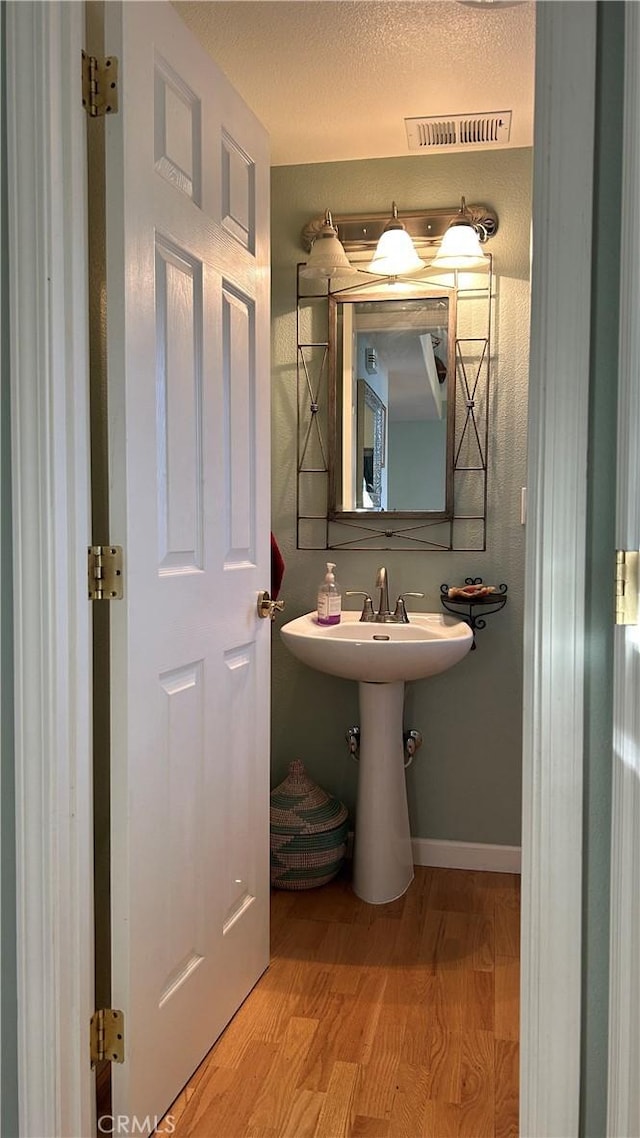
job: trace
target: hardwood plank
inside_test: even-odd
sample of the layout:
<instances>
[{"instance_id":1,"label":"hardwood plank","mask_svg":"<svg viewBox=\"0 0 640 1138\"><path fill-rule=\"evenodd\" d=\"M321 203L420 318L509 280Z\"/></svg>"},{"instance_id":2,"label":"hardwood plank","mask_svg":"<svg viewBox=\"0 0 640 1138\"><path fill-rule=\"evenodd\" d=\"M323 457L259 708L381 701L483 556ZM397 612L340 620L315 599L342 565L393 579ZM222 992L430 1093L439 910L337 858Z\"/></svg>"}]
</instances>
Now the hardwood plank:
<instances>
[{"instance_id":1,"label":"hardwood plank","mask_svg":"<svg viewBox=\"0 0 640 1138\"><path fill-rule=\"evenodd\" d=\"M460 1130L461 1109L459 1105L441 1102L436 1100L429 1100L425 1105L425 1109L422 1128L419 1138L459 1138Z\"/></svg>"},{"instance_id":2,"label":"hardwood plank","mask_svg":"<svg viewBox=\"0 0 640 1138\"><path fill-rule=\"evenodd\" d=\"M450 1031L434 1022L431 1027L425 1042L423 1062L428 1071L428 1098L439 1102L460 1104L461 1098L462 1058L462 1037L460 1033Z\"/></svg>"},{"instance_id":3,"label":"hardwood plank","mask_svg":"<svg viewBox=\"0 0 640 1138\"><path fill-rule=\"evenodd\" d=\"M327 1015L320 1020L319 1027L300 1074L300 1084L308 1089L327 1090L334 1060L352 1063L366 1062L371 1050L381 1010L386 977L373 971L361 973L357 995L336 995L331 998Z\"/></svg>"},{"instance_id":4,"label":"hardwood plank","mask_svg":"<svg viewBox=\"0 0 640 1138\"><path fill-rule=\"evenodd\" d=\"M380 915L369 927L363 944L362 961L363 965L387 968L397 959L396 952L399 937L405 926L405 916L398 920ZM414 955L415 953L415 939L414 941Z\"/></svg>"},{"instance_id":5,"label":"hardwood plank","mask_svg":"<svg viewBox=\"0 0 640 1138\"><path fill-rule=\"evenodd\" d=\"M354 998L340 994L331 994L326 1013L320 1020L311 1046L300 1072L299 1087L309 1090L326 1092L332 1071L333 1063L340 1041L345 1003L349 1001L353 1002Z\"/></svg>"},{"instance_id":6,"label":"hardwood plank","mask_svg":"<svg viewBox=\"0 0 640 1138\"><path fill-rule=\"evenodd\" d=\"M351 1129L352 1117L356 1115L353 1109L353 1102L357 1088L360 1069L358 1064L335 1061L325 1097L314 1134L314 1138L349 1138Z\"/></svg>"},{"instance_id":7,"label":"hardwood plank","mask_svg":"<svg viewBox=\"0 0 640 1138\"><path fill-rule=\"evenodd\" d=\"M487 898L487 892L484 886L478 889L477 875L474 871L447 869L441 869L433 878L429 898L429 907L435 909L464 913L492 911L493 902ZM486 874L482 877L489 877L494 875Z\"/></svg>"},{"instance_id":8,"label":"hardwood plank","mask_svg":"<svg viewBox=\"0 0 640 1138\"><path fill-rule=\"evenodd\" d=\"M382 918L400 921L403 917L407 901L407 893L392 901L382 904L373 906L356 898L358 903L354 910L355 914L354 920L367 924Z\"/></svg>"},{"instance_id":9,"label":"hardwood plank","mask_svg":"<svg viewBox=\"0 0 640 1138\"><path fill-rule=\"evenodd\" d=\"M405 1063L399 1065L397 1077L397 1091L395 1096L389 1121L390 1125L390 1134L395 1138L416 1138L423 1133L428 1087L429 1074L426 1068Z\"/></svg>"},{"instance_id":10,"label":"hardwood plank","mask_svg":"<svg viewBox=\"0 0 640 1138\"><path fill-rule=\"evenodd\" d=\"M254 1108L248 1120L248 1133L254 1132L259 1136L269 1128L280 1129L290 1112L291 1099L297 1088L299 1073L303 1062L307 1055L318 1026L318 1020L292 1017L287 1027L281 1047L257 1098Z\"/></svg>"},{"instance_id":11,"label":"hardwood plank","mask_svg":"<svg viewBox=\"0 0 640 1138\"><path fill-rule=\"evenodd\" d=\"M323 962L321 966L309 965L303 970L301 988L299 992L295 1012L297 1016L321 1020L328 1014L333 994L331 970Z\"/></svg>"},{"instance_id":12,"label":"hardwood plank","mask_svg":"<svg viewBox=\"0 0 640 1138\"><path fill-rule=\"evenodd\" d=\"M468 935L468 915L454 911L428 913L425 920L420 953L423 964L438 980L433 992L434 1012L446 1021L451 1030L458 1030L462 1027L465 992L464 973Z\"/></svg>"},{"instance_id":13,"label":"hardwood plank","mask_svg":"<svg viewBox=\"0 0 640 1138\"><path fill-rule=\"evenodd\" d=\"M429 977L431 984L430 991L423 999L404 1002L398 1005L404 1007L404 1028L401 1045L400 1058L404 1063L417 1067L424 1064L428 1037L434 1023L438 1023L435 1006L436 977ZM401 978L396 981L401 983Z\"/></svg>"},{"instance_id":14,"label":"hardwood plank","mask_svg":"<svg viewBox=\"0 0 640 1138\"><path fill-rule=\"evenodd\" d=\"M495 1002L494 975L493 971L477 971L469 968L465 973L465 996L463 1016L463 1029L476 1029L494 1032L494 1010Z\"/></svg>"},{"instance_id":15,"label":"hardwood plank","mask_svg":"<svg viewBox=\"0 0 640 1138\"><path fill-rule=\"evenodd\" d=\"M406 1027L407 1007L392 1000L385 988L382 1006L375 1030L368 1047L363 1065L362 1075L355 1101L355 1106L358 1116L388 1119L396 1089L396 1074L401 1057L403 1041ZM391 987L388 981L387 988Z\"/></svg>"},{"instance_id":16,"label":"hardwood plank","mask_svg":"<svg viewBox=\"0 0 640 1138\"><path fill-rule=\"evenodd\" d=\"M401 1053L402 1060L409 1065L426 1068L429 1074L427 1097L459 1103L460 1099L460 1070L461 1048L459 1031L450 1031L446 1010L442 1002L439 986L439 977L433 977L433 987L431 995L422 1004L412 1003L407 1010L407 1019Z\"/></svg>"},{"instance_id":17,"label":"hardwood plank","mask_svg":"<svg viewBox=\"0 0 640 1138\"><path fill-rule=\"evenodd\" d=\"M444 934L437 947L436 954L436 964L440 970L462 970L466 965L467 946L469 937L469 916L465 911L450 910L445 913L444 928Z\"/></svg>"},{"instance_id":18,"label":"hardwood plank","mask_svg":"<svg viewBox=\"0 0 640 1138\"><path fill-rule=\"evenodd\" d=\"M323 962L330 967L331 988L333 992L353 995L357 991L360 980L359 970L357 966L361 962L368 930L363 926L353 926L338 922L325 924L325 933L319 949Z\"/></svg>"},{"instance_id":19,"label":"hardwood plank","mask_svg":"<svg viewBox=\"0 0 640 1138\"><path fill-rule=\"evenodd\" d=\"M185 1112L188 1108L191 1101L195 1093L195 1089L189 1084L184 1089L172 1105L169 1111L164 1117L158 1129L158 1134L167 1133L174 1133L178 1127ZM204 1069L205 1063L203 1063L198 1070L199 1073Z\"/></svg>"},{"instance_id":20,"label":"hardwood plank","mask_svg":"<svg viewBox=\"0 0 640 1138\"><path fill-rule=\"evenodd\" d=\"M518 1138L519 1132L519 1047L517 1042L509 1040L494 1040L495 1058L495 1138Z\"/></svg>"},{"instance_id":21,"label":"hardwood plank","mask_svg":"<svg viewBox=\"0 0 640 1138\"><path fill-rule=\"evenodd\" d=\"M361 1115L356 1115L350 1132L350 1138L390 1138L389 1121L380 1118Z\"/></svg>"},{"instance_id":22,"label":"hardwood plank","mask_svg":"<svg viewBox=\"0 0 640 1138\"><path fill-rule=\"evenodd\" d=\"M519 957L520 949L520 912L518 907L514 908L511 904L505 904L498 900L495 907L495 950L497 955Z\"/></svg>"},{"instance_id":23,"label":"hardwood plank","mask_svg":"<svg viewBox=\"0 0 640 1138\"><path fill-rule=\"evenodd\" d=\"M396 964L413 965L418 963L422 929L429 907L429 898L434 872L430 867L415 867L415 880L405 896L405 903L401 920L397 929L392 960Z\"/></svg>"},{"instance_id":24,"label":"hardwood plank","mask_svg":"<svg viewBox=\"0 0 640 1138\"><path fill-rule=\"evenodd\" d=\"M180 1134L181 1138L210 1138L214 1126L215 1132L228 1138L245 1138L249 1119L253 1106L277 1054L277 1044L260 1041L252 1041L247 1048L243 1060L235 1071L214 1068L202 1082L188 1110L184 1112Z\"/></svg>"},{"instance_id":25,"label":"hardwood plank","mask_svg":"<svg viewBox=\"0 0 640 1138\"><path fill-rule=\"evenodd\" d=\"M439 958L442 953L442 945L445 935L447 913L443 911L429 908L426 912L418 947L418 962L435 974Z\"/></svg>"},{"instance_id":26,"label":"hardwood plank","mask_svg":"<svg viewBox=\"0 0 640 1138\"><path fill-rule=\"evenodd\" d=\"M460 1138L494 1138L495 1102L494 1057L494 1041L492 1032L476 1031L466 1031L462 1038L460 1118L459 1130Z\"/></svg>"},{"instance_id":27,"label":"hardwood plank","mask_svg":"<svg viewBox=\"0 0 640 1138\"><path fill-rule=\"evenodd\" d=\"M368 1060L381 1011L382 1001L387 977L377 970L368 970L362 974L356 999L345 1003L336 1055L342 1061L353 1063L363 1063Z\"/></svg>"},{"instance_id":28,"label":"hardwood plank","mask_svg":"<svg viewBox=\"0 0 640 1138\"><path fill-rule=\"evenodd\" d=\"M272 887L270 897L270 913L271 931L272 935L280 926L286 926L286 920L292 909L295 905L295 898L294 891L283 890L277 889Z\"/></svg>"},{"instance_id":29,"label":"hardwood plank","mask_svg":"<svg viewBox=\"0 0 640 1138\"><path fill-rule=\"evenodd\" d=\"M496 1038L506 1040L517 1041L519 1037L519 993L520 975L519 962L517 958L508 956L497 957L495 973L495 1007L494 1030Z\"/></svg>"},{"instance_id":30,"label":"hardwood plank","mask_svg":"<svg viewBox=\"0 0 640 1138\"><path fill-rule=\"evenodd\" d=\"M319 945L326 934L326 929L328 922L308 919L297 916L295 908L289 911L290 915L276 930L271 932L271 963L269 971L275 962L284 960L288 961L293 957L298 961L316 960Z\"/></svg>"},{"instance_id":31,"label":"hardwood plank","mask_svg":"<svg viewBox=\"0 0 640 1138\"><path fill-rule=\"evenodd\" d=\"M304 890L295 891L295 909L297 916L303 919L317 919L324 922L354 923L361 907L368 908L352 891L350 881L350 868L346 865L342 872L326 886Z\"/></svg>"},{"instance_id":32,"label":"hardwood plank","mask_svg":"<svg viewBox=\"0 0 640 1138\"><path fill-rule=\"evenodd\" d=\"M286 1119L281 1138L313 1138L320 1113L325 1097L323 1093L304 1089L297 1091L293 1097L290 1111Z\"/></svg>"},{"instance_id":33,"label":"hardwood plank","mask_svg":"<svg viewBox=\"0 0 640 1138\"><path fill-rule=\"evenodd\" d=\"M294 1014L297 1003L297 996L289 992L283 992L276 1001L269 987L258 985L238 1011L210 1053L215 1067L236 1069L243 1063L248 1048L257 1040L277 1042L283 1038L290 1017Z\"/></svg>"},{"instance_id":34,"label":"hardwood plank","mask_svg":"<svg viewBox=\"0 0 640 1138\"><path fill-rule=\"evenodd\" d=\"M493 915L479 914L474 913L469 916L469 930L468 951L473 969L477 971L493 971L495 964L495 919Z\"/></svg>"},{"instance_id":35,"label":"hardwood plank","mask_svg":"<svg viewBox=\"0 0 640 1138\"><path fill-rule=\"evenodd\" d=\"M189 1133L189 1129L197 1115L208 1118L214 1116L217 1110L223 1102L226 1094L233 1083L234 1073L231 1069L217 1068L206 1059L198 1070L198 1084L195 1088L190 1083L176 1100L157 1129L159 1134L169 1131L179 1135L183 1138Z\"/></svg>"}]
</instances>

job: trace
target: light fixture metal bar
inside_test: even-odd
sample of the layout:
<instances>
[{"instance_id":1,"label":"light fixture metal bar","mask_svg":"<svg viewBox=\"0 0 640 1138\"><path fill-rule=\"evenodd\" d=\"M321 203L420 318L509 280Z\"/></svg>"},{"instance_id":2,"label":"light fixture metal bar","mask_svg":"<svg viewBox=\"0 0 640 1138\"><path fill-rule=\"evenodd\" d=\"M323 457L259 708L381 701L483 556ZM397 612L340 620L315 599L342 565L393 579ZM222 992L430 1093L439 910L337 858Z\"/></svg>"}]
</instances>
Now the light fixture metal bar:
<instances>
[{"instance_id":1,"label":"light fixture metal bar","mask_svg":"<svg viewBox=\"0 0 640 1138\"><path fill-rule=\"evenodd\" d=\"M346 215L332 213L333 224L338 228L339 238L347 253L365 252L375 247L389 220L389 211L381 213ZM451 221L459 212L459 204L451 207L418 211L400 211L397 215L414 242L430 244L440 241ZM483 204L466 206L474 225L478 226L481 242L494 236L498 228L498 217L494 210ZM325 223L324 215L312 220L302 228L302 243L307 253Z\"/></svg>"}]
</instances>

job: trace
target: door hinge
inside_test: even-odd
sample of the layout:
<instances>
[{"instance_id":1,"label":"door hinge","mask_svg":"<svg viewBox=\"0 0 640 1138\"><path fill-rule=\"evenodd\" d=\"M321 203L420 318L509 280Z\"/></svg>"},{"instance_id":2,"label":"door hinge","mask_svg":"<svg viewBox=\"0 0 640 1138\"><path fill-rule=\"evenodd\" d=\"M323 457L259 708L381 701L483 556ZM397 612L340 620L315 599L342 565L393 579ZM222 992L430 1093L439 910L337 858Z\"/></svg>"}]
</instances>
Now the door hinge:
<instances>
[{"instance_id":1,"label":"door hinge","mask_svg":"<svg viewBox=\"0 0 640 1138\"><path fill-rule=\"evenodd\" d=\"M639 585L638 566L640 555L638 551L632 551L616 550L615 596L616 608L615 623L619 625L638 625L638 589Z\"/></svg>"},{"instance_id":2,"label":"door hinge","mask_svg":"<svg viewBox=\"0 0 640 1138\"><path fill-rule=\"evenodd\" d=\"M88 592L89 600L114 600L123 598L123 551L121 546L106 546L97 545L88 547Z\"/></svg>"},{"instance_id":3,"label":"door hinge","mask_svg":"<svg viewBox=\"0 0 640 1138\"><path fill-rule=\"evenodd\" d=\"M124 1015L122 1011L113 1009L100 1009L92 1015L90 1023L90 1036L91 1066L94 1067L100 1061L123 1063L125 1058L124 1049Z\"/></svg>"},{"instance_id":4,"label":"door hinge","mask_svg":"<svg viewBox=\"0 0 640 1138\"><path fill-rule=\"evenodd\" d=\"M98 57L92 56L82 51L82 104L90 117L98 117L118 112L118 61L116 56Z\"/></svg>"}]
</instances>

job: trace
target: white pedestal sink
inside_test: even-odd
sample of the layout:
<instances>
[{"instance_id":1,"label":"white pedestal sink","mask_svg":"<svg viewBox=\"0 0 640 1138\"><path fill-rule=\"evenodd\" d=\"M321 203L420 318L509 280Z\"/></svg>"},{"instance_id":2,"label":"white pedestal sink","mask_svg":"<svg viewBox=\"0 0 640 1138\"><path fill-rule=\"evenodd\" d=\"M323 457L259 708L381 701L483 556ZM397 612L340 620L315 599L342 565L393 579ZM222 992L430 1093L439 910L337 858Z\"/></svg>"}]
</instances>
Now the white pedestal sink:
<instances>
[{"instance_id":1,"label":"white pedestal sink","mask_svg":"<svg viewBox=\"0 0 640 1138\"><path fill-rule=\"evenodd\" d=\"M382 904L403 895L414 876L404 766L403 723L404 686L407 681L431 676L450 668L466 655L474 640L468 624L440 613L412 613L409 624L361 622L357 612L343 612L341 623L333 626L318 625L315 613L308 613L285 624L281 630L282 640L293 655L312 668L359 682L360 726L360 754L354 858L353 888L357 895L369 903Z\"/></svg>"}]
</instances>

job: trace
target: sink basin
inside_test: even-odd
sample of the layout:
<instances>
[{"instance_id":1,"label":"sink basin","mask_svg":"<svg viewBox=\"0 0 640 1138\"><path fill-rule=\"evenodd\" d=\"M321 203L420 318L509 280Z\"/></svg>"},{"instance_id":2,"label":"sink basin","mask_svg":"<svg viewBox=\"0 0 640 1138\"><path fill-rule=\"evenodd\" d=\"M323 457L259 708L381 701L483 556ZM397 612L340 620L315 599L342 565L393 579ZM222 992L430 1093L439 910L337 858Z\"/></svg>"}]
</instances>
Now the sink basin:
<instances>
[{"instance_id":1,"label":"sink basin","mask_svg":"<svg viewBox=\"0 0 640 1138\"><path fill-rule=\"evenodd\" d=\"M461 660L471 648L473 641L472 631L466 623L441 613L412 613L409 624L360 623L359 612L343 612L340 624L330 626L318 625L315 613L304 614L281 627L281 634L285 645L294 656L312 668L337 676L362 682L383 683L421 679L443 672Z\"/></svg>"}]
</instances>

